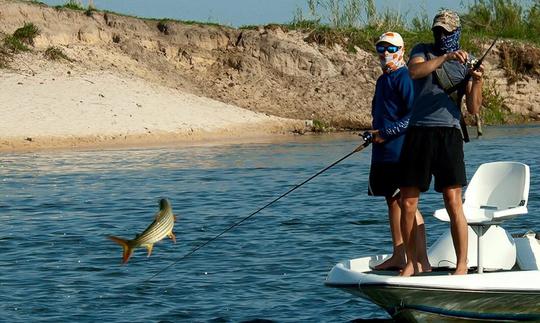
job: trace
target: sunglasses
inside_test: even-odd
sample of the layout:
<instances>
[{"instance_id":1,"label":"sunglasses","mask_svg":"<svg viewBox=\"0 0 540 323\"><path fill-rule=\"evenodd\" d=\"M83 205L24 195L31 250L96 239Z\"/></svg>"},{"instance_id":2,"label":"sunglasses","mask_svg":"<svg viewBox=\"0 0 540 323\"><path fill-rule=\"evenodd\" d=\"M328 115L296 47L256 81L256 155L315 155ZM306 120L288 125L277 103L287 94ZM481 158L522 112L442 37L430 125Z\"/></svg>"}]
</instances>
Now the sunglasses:
<instances>
[{"instance_id":1,"label":"sunglasses","mask_svg":"<svg viewBox=\"0 0 540 323\"><path fill-rule=\"evenodd\" d=\"M386 51L389 53L396 53L402 47L400 47L393 45L384 46L382 45L377 45L376 47L376 51L381 54L382 54Z\"/></svg>"}]
</instances>

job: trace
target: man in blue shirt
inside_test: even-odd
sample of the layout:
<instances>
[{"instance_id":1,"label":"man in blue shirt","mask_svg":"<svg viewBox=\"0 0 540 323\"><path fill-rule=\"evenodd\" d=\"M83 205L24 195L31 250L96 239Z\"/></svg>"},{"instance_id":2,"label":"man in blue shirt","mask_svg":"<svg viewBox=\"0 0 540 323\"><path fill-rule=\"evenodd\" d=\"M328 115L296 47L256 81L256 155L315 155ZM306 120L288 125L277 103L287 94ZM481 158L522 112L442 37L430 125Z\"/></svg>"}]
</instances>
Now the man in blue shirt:
<instances>
[{"instance_id":1,"label":"man in blue shirt","mask_svg":"<svg viewBox=\"0 0 540 323\"><path fill-rule=\"evenodd\" d=\"M432 174L435 179L435 190L442 193L445 206L451 219L451 231L457 258L455 274L467 274L467 260L468 230L462 206L462 187L467 184L464 161L462 136L460 131L461 101L464 95L468 112L472 114L478 113L482 102L482 84L483 66L476 70L470 70L464 65L470 57L468 53L460 49L459 44L461 29L459 17L455 12L448 10L441 10L434 18L432 29L434 37L434 44L419 44L413 48L408 65L414 87L415 97L408 129L403 146L400 159L400 179L401 201L403 211L402 228L406 247L407 263L401 274L406 277L426 271L418 257L423 251L417 249L415 225L415 215L420 193L428 190ZM457 84L460 85L456 94L445 91ZM465 82L468 73L472 78Z\"/></svg>"},{"instance_id":2,"label":"man in blue shirt","mask_svg":"<svg viewBox=\"0 0 540 323\"><path fill-rule=\"evenodd\" d=\"M369 180L368 194L375 196L384 196L387 202L389 219L393 245L393 256L373 268L377 270L403 269L406 262L404 245L400 227L401 219L401 209L399 204L398 165L400 153L411 113L411 109L414 97L412 81L403 58L404 54L404 43L402 38L397 32L388 32L381 35L375 45L380 61L383 74L378 78L372 103L373 131L372 157ZM425 241L424 221L420 213L416 211L416 224L418 236L419 250L426 250ZM426 268L430 266L425 252L419 257Z\"/></svg>"}]
</instances>

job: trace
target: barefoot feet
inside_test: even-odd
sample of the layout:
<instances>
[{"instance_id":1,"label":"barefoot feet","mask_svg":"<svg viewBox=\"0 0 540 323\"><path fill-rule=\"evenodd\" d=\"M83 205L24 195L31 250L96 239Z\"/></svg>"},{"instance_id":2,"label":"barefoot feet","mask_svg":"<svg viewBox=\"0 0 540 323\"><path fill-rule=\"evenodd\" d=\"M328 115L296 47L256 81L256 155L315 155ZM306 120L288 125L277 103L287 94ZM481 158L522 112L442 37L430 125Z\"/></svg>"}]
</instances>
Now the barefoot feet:
<instances>
[{"instance_id":1,"label":"barefoot feet","mask_svg":"<svg viewBox=\"0 0 540 323\"><path fill-rule=\"evenodd\" d=\"M454 273L452 274L455 275L466 275L468 273L468 269L467 266L460 266L458 265Z\"/></svg>"},{"instance_id":2,"label":"barefoot feet","mask_svg":"<svg viewBox=\"0 0 540 323\"><path fill-rule=\"evenodd\" d=\"M400 273L400 276L405 277L409 277L414 275L418 275L422 273L431 272L432 270L430 265L428 261L424 262L407 262L406 266L403 269Z\"/></svg>"},{"instance_id":3,"label":"barefoot feet","mask_svg":"<svg viewBox=\"0 0 540 323\"><path fill-rule=\"evenodd\" d=\"M373 268L375 270L401 270L405 266L406 262L404 257L394 256L394 255L382 263L378 265Z\"/></svg>"}]
</instances>

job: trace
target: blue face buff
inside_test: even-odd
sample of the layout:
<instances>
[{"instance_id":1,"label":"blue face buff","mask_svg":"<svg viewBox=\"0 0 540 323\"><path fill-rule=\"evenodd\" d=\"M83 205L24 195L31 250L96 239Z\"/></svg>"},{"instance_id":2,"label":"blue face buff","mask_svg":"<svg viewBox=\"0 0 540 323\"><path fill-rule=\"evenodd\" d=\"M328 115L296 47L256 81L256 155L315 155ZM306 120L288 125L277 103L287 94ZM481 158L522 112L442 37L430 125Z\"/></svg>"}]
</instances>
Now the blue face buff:
<instances>
[{"instance_id":1,"label":"blue face buff","mask_svg":"<svg viewBox=\"0 0 540 323\"><path fill-rule=\"evenodd\" d=\"M438 51L442 54L444 54L456 51L460 49L459 43L461 34L461 26L451 33L446 33L441 30L434 30L435 48Z\"/></svg>"}]
</instances>

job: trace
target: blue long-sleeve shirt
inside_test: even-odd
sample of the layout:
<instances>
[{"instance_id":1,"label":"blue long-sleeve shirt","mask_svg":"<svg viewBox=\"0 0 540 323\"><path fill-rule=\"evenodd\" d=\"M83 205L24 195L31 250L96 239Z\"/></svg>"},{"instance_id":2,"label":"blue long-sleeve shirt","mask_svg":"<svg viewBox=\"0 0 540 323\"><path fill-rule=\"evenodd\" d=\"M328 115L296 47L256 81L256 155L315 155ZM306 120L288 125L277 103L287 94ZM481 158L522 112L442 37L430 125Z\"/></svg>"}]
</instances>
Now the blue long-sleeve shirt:
<instances>
[{"instance_id":1,"label":"blue long-sleeve shirt","mask_svg":"<svg viewBox=\"0 0 540 323\"><path fill-rule=\"evenodd\" d=\"M373 129L378 130L381 137L385 139L385 143L372 145L372 163L393 163L399 161L399 157L403 143L405 131L408 126L412 110L412 104L414 100L414 95L413 84L406 66L405 66L389 74L382 74L378 79L376 85L375 94L372 101L372 115L373 119L372 124Z\"/></svg>"}]
</instances>

